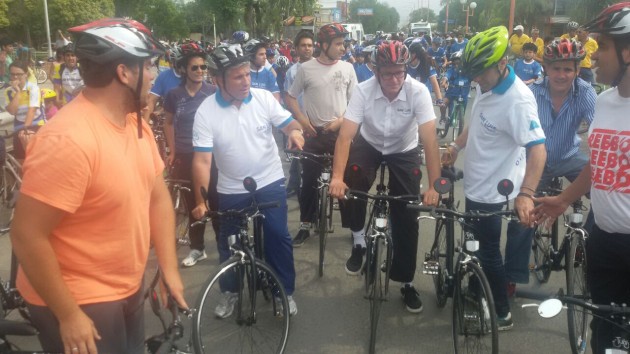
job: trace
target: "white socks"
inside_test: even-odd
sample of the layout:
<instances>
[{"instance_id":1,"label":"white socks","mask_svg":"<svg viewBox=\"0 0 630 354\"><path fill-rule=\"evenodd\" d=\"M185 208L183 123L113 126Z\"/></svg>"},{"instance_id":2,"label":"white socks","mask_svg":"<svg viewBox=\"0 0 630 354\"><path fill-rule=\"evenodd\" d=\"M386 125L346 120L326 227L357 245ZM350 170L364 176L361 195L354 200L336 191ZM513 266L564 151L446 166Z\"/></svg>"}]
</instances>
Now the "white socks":
<instances>
[{"instance_id":1,"label":"white socks","mask_svg":"<svg viewBox=\"0 0 630 354\"><path fill-rule=\"evenodd\" d=\"M359 231L352 231L353 238L354 242L354 246L359 245L364 248L366 247L365 236L365 228Z\"/></svg>"}]
</instances>

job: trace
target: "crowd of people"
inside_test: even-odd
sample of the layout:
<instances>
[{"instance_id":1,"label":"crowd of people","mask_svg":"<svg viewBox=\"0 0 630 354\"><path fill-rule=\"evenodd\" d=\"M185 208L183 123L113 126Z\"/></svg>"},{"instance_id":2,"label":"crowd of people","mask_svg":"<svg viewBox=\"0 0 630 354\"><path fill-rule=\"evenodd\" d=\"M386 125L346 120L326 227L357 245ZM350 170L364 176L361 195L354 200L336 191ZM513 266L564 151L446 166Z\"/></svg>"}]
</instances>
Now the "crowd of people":
<instances>
[{"instance_id":1,"label":"crowd of people","mask_svg":"<svg viewBox=\"0 0 630 354\"><path fill-rule=\"evenodd\" d=\"M207 258L203 225L189 228L190 252L180 263L175 252L174 215L163 172L167 167L176 178L192 181L190 222L200 219L209 210L239 209L256 201L280 201L280 207L263 210L265 259L279 277L289 297L289 314L298 314L293 248L309 240L317 206L317 180L322 167L314 163L293 161L286 179L274 134L282 133L285 147L334 156L330 195L339 200L343 228L348 228L354 242L344 269L348 275L359 275L365 259L366 202L343 199L347 188L369 191L381 162L387 162L390 195L422 195L424 205L438 205L439 197L433 186L442 165L453 165L465 148L464 173L465 209L490 212L505 207L505 198L494 189L500 179L509 178L516 185L509 197L519 217L508 224L505 254L501 255L501 217L476 221L473 230L481 246L478 254L495 302L499 331L513 328L509 299L518 283L528 283L533 227L561 215L572 201L590 192L592 208L587 223L587 279L594 303L629 303L630 273L629 175L628 123L623 120L630 103L630 1L605 8L594 20L582 26L570 21L562 38L542 40L535 28L528 37L519 24L511 37L504 26L493 27L466 39L462 33L430 36L382 35L367 43L353 43L341 23L324 24L316 33L302 29L292 41L250 37L246 31L236 31L230 40L215 46L191 41L165 46L145 26L133 20L105 19L71 28L72 40L60 39L52 92L43 92L29 80L28 64L11 60L12 43L0 42L0 75L8 85L6 110L15 116L16 154L24 158L22 187L11 230L12 245L20 263L17 286L26 301L44 351L73 353L142 353L144 349L142 282L150 244L155 250L166 286L179 306L187 308L178 266L190 267ZM420 313L424 307L413 282L416 269L419 231L417 213L392 203L393 260L389 278L399 283L404 306L411 313ZM468 97L474 81L476 94L464 129L440 157L436 132L448 117L455 97ZM232 278L221 282L222 299L215 307L216 317L230 318L238 297ZM235 233L235 225L215 219L213 225L220 262L229 258L228 235ZM594 319L592 347L597 354L610 345L614 332L608 322ZM158 153L149 122L162 114L169 153L164 162ZM558 197L536 198L536 192L554 177L565 177L573 183ZM589 139L590 157L581 152L577 130L583 120L590 123ZM288 220L287 197L298 194L300 221ZM426 190L420 190L420 141L423 145L427 173ZM597 68L597 81L613 87L597 97L591 86ZM259 188L253 193L245 191L242 180L253 176ZM288 223L295 222L299 232L291 238Z\"/></svg>"}]
</instances>

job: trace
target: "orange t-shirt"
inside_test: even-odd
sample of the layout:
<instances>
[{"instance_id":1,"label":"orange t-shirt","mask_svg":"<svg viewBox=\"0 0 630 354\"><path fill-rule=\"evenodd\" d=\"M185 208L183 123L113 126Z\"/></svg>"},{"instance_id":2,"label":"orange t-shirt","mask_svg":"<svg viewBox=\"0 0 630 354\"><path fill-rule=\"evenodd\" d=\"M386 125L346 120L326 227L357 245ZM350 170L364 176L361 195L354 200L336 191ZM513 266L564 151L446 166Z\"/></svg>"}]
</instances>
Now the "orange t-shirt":
<instances>
[{"instance_id":1,"label":"orange t-shirt","mask_svg":"<svg viewBox=\"0 0 630 354\"><path fill-rule=\"evenodd\" d=\"M134 294L140 287L148 255L150 244L149 208L153 187L164 166L159 154L150 128L143 122L143 138L138 138L135 114L128 115L126 127L122 128L108 121L93 104L80 94L77 98L60 110L53 121L42 128L28 146L27 158L23 167L24 174L21 193L68 213L50 234L50 240L58 260L64 280L78 304L85 304L119 300ZM21 293L28 302L37 305L44 305L43 301L34 290L20 268L17 285ZM37 215L33 215L33 222L37 221Z\"/></svg>"}]
</instances>

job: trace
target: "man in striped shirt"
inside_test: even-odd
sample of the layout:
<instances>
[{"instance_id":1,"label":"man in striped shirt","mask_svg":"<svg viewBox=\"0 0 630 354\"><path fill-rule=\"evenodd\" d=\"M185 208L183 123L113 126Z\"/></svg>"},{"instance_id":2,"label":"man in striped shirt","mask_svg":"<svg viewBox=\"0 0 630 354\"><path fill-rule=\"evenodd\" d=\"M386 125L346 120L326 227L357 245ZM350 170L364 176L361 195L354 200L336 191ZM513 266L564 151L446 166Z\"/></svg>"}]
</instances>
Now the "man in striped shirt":
<instances>
[{"instance_id":1,"label":"man in striped shirt","mask_svg":"<svg viewBox=\"0 0 630 354\"><path fill-rule=\"evenodd\" d=\"M541 84L529 85L537 101L538 115L546 138L545 145L548 156L538 189L543 190L554 177L565 177L572 182L577 177L588 162L588 156L579 149L581 140L576 132L583 120L589 124L593 121L596 94L592 86L578 77L580 61L584 58L584 53L579 42L565 39L553 42L546 48L544 58L546 76ZM527 283L529 279L529 262L534 229L526 229L521 235L507 239L505 254L505 267L508 280L508 294L513 295L516 283ZM592 213L589 213L585 226L588 230L592 224Z\"/></svg>"}]
</instances>

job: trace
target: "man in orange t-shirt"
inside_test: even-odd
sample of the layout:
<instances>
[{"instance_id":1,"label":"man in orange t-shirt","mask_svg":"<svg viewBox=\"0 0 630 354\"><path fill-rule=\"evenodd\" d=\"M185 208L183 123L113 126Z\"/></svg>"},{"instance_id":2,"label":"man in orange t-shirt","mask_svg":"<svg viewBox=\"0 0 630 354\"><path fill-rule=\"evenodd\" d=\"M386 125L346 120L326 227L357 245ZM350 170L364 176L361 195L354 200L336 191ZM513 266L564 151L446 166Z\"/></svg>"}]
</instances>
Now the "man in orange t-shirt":
<instances>
[{"instance_id":1,"label":"man in orange t-shirt","mask_svg":"<svg viewBox=\"0 0 630 354\"><path fill-rule=\"evenodd\" d=\"M144 353L143 277L150 246L154 246L164 280L180 306L187 307L183 295L183 286L177 267L174 238L174 217L169 195L162 176L163 166L150 129L137 112L144 106L152 78L150 57L160 53L161 47L142 24L131 20L105 19L70 29L76 36L76 53L80 61L86 86L85 90L56 115L54 123L42 130L28 147L20 199L16 207L11 234L14 249L21 265L17 284L26 301L44 351L75 354L94 353Z\"/></svg>"}]
</instances>

